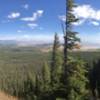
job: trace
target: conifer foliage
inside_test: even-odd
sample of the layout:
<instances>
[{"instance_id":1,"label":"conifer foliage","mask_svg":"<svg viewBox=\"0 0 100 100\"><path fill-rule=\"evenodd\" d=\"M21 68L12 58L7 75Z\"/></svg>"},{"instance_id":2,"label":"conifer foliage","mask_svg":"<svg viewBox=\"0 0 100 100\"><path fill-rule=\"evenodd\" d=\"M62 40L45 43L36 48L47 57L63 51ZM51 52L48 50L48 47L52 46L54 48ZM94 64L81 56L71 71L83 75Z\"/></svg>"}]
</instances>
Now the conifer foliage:
<instances>
[{"instance_id":1,"label":"conifer foliage","mask_svg":"<svg viewBox=\"0 0 100 100\"><path fill-rule=\"evenodd\" d=\"M74 0L66 0L67 5L66 12L66 33L64 35L64 64L63 68L64 66L64 72L63 70L64 74L63 78L64 82L64 86L66 89L66 99L69 100L86 100L82 97L85 95L86 84L86 80L85 73L86 75L85 71L86 72L83 62L81 61L75 60L77 61L73 60L75 58L71 58L68 56L68 52L73 49L75 48L79 41L79 38L75 35L78 33L73 31L73 26L72 26L74 22L77 22L78 20L72 12L73 12L73 8L75 7L74 2Z\"/></svg>"},{"instance_id":2,"label":"conifer foliage","mask_svg":"<svg viewBox=\"0 0 100 100\"><path fill-rule=\"evenodd\" d=\"M70 50L74 49L80 40L76 35L77 35L77 32L74 32L73 29L72 23L73 25L73 23L78 21L78 20L73 13L73 8L75 7L74 2L74 0L66 0L66 31L64 31L64 66L66 67L67 62L68 58L68 50Z\"/></svg>"},{"instance_id":3,"label":"conifer foliage","mask_svg":"<svg viewBox=\"0 0 100 100\"><path fill-rule=\"evenodd\" d=\"M59 49L60 45L59 38L56 32L54 39L53 49L52 54L51 67L51 84L53 88L53 89L57 89L59 86L61 77L62 69L62 61Z\"/></svg>"},{"instance_id":4,"label":"conifer foliage","mask_svg":"<svg viewBox=\"0 0 100 100\"><path fill-rule=\"evenodd\" d=\"M45 93L49 91L50 91L50 80L51 82L50 75L50 68L47 63L44 63L44 65L42 69L42 75L43 87L43 92L45 92Z\"/></svg>"},{"instance_id":5,"label":"conifer foliage","mask_svg":"<svg viewBox=\"0 0 100 100\"><path fill-rule=\"evenodd\" d=\"M73 26L72 25L73 23L78 21L78 20L73 13L73 8L75 7L74 4L74 0L66 0L66 31L64 33L64 65L63 63L64 67L64 74L66 78L68 73L67 72L68 68L67 67L68 55L68 51L74 49L80 40L76 35L78 35L76 34L78 33L73 31ZM67 84L67 77L64 81L64 84Z\"/></svg>"},{"instance_id":6,"label":"conifer foliage","mask_svg":"<svg viewBox=\"0 0 100 100\"><path fill-rule=\"evenodd\" d=\"M68 77L67 92L67 100L87 100L88 96L87 97L88 92L86 88L86 83L87 85L88 81L85 75L86 75L87 71L86 73L85 64L82 60L76 60L72 58L68 63Z\"/></svg>"}]
</instances>

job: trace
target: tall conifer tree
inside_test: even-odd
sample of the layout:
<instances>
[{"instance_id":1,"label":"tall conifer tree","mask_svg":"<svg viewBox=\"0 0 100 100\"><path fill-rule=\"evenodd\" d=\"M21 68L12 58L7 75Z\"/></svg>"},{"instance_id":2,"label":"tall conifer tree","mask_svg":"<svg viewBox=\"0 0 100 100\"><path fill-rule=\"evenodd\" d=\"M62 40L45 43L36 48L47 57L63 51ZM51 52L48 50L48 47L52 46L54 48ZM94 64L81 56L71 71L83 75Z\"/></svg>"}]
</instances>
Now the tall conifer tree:
<instances>
[{"instance_id":1,"label":"tall conifer tree","mask_svg":"<svg viewBox=\"0 0 100 100\"><path fill-rule=\"evenodd\" d=\"M74 49L79 41L81 40L76 36L77 32L74 32L72 28L73 28L72 25L73 23L78 21L78 20L72 12L73 12L73 8L75 7L74 2L74 0L66 0L66 6L67 4L66 9L66 30L64 34L64 65L65 77L67 74L67 67L68 55L68 51ZM65 85L67 81L68 80L65 80Z\"/></svg>"},{"instance_id":2,"label":"tall conifer tree","mask_svg":"<svg viewBox=\"0 0 100 100\"><path fill-rule=\"evenodd\" d=\"M48 65L46 64L48 63L44 63L44 65L42 69L42 77L43 81L42 79L43 83L43 90L44 92L48 92L50 89L50 69Z\"/></svg>"},{"instance_id":3,"label":"tall conifer tree","mask_svg":"<svg viewBox=\"0 0 100 100\"><path fill-rule=\"evenodd\" d=\"M73 8L75 7L74 0L66 0L66 6L67 4L66 11L66 31L64 35L64 74L63 78L64 86L66 89L66 100L85 100L85 98L83 98L86 94L85 95L86 90L85 92L86 88L86 84L87 80L85 76L86 71L84 65L82 61L75 60L72 58L70 56L70 59L68 53L71 49L72 51L78 44L80 40L76 35L78 33L73 31L73 26L72 26L74 22L77 22L78 20L73 13Z\"/></svg>"},{"instance_id":4,"label":"tall conifer tree","mask_svg":"<svg viewBox=\"0 0 100 100\"><path fill-rule=\"evenodd\" d=\"M56 32L54 39L54 42L53 47L52 56L51 69L51 84L53 88L53 89L57 89L59 87L61 75L62 69L62 62L60 53L59 49L60 45L59 38Z\"/></svg>"}]
</instances>

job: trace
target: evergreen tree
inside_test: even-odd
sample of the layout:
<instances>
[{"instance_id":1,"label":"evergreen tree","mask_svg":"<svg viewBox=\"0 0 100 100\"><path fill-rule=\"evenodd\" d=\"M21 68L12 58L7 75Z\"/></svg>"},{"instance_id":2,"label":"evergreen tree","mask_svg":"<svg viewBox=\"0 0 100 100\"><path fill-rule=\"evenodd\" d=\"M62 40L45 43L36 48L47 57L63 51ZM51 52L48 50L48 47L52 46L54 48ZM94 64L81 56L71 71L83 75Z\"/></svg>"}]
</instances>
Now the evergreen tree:
<instances>
[{"instance_id":1,"label":"evergreen tree","mask_svg":"<svg viewBox=\"0 0 100 100\"><path fill-rule=\"evenodd\" d=\"M90 77L89 82L90 80L90 86L92 93L93 98L96 100L98 98L100 98L100 58L98 61L94 62L93 61L93 66L94 66L90 72Z\"/></svg>"},{"instance_id":2,"label":"evergreen tree","mask_svg":"<svg viewBox=\"0 0 100 100\"><path fill-rule=\"evenodd\" d=\"M68 58L67 60L68 56L68 50L73 49L76 45L77 41L79 41L79 38L76 37L77 32L73 32L72 29L72 23L77 21L78 19L77 20L72 12L74 5L74 4L73 0L66 0L66 6L67 4L66 11L66 32L64 32L64 63L65 67L67 63Z\"/></svg>"},{"instance_id":3,"label":"evergreen tree","mask_svg":"<svg viewBox=\"0 0 100 100\"><path fill-rule=\"evenodd\" d=\"M39 75L36 75L36 76L35 80L36 78L35 83L35 96L36 100L41 100L41 90L42 92L41 85L41 79Z\"/></svg>"},{"instance_id":4,"label":"evergreen tree","mask_svg":"<svg viewBox=\"0 0 100 100\"><path fill-rule=\"evenodd\" d=\"M63 76L63 81L66 92L66 100L86 100L86 98L85 98L87 93L86 88L87 78L85 76L86 71L84 65L82 61L78 60L74 60L73 58L69 57L68 52L69 51L77 47L77 46L79 42L80 41L78 37L76 36L77 32L74 32L73 29L72 25L73 23L78 21L78 20L74 15L72 12L73 12L73 8L75 7L74 2L74 0L66 0L66 6L67 4L66 11L66 31L64 35L64 66L63 73L64 71Z\"/></svg>"},{"instance_id":5,"label":"evergreen tree","mask_svg":"<svg viewBox=\"0 0 100 100\"><path fill-rule=\"evenodd\" d=\"M51 79L50 74L50 68L47 63L44 63L44 66L42 68L42 86L41 84L42 89L41 94L42 92L41 99L42 100L51 100L50 96L51 94L51 90L50 83Z\"/></svg>"},{"instance_id":6,"label":"evergreen tree","mask_svg":"<svg viewBox=\"0 0 100 100\"><path fill-rule=\"evenodd\" d=\"M60 80L62 71L62 62L59 50L60 45L59 40L59 38L56 32L54 39L53 49L52 54L51 68L51 85L54 90L58 88L60 84Z\"/></svg>"},{"instance_id":7,"label":"evergreen tree","mask_svg":"<svg viewBox=\"0 0 100 100\"><path fill-rule=\"evenodd\" d=\"M64 34L64 72L66 73L64 73L66 77L67 73L67 68L68 54L68 50L72 50L73 49L77 46L79 41L81 40L76 36L77 32L74 32L72 29L72 23L79 21L78 20L74 15L72 12L74 7L75 7L74 2L74 0L66 0L66 6L67 4L66 11L66 32ZM64 82L66 85L67 81L67 80L65 80Z\"/></svg>"},{"instance_id":8,"label":"evergreen tree","mask_svg":"<svg viewBox=\"0 0 100 100\"><path fill-rule=\"evenodd\" d=\"M88 92L86 88L86 85L88 81L85 75L86 75L87 71L85 69L85 65L83 61L79 60L77 60L71 59L68 63L68 77L67 92L67 100L88 100L88 94L87 96Z\"/></svg>"},{"instance_id":9,"label":"evergreen tree","mask_svg":"<svg viewBox=\"0 0 100 100\"><path fill-rule=\"evenodd\" d=\"M72 12L74 7L74 0L66 0L66 6L67 4L66 9L66 32L64 32L64 62L63 66L64 65L63 71L64 71L63 76L62 80L63 78L63 83L66 84L67 84L67 78L64 77L67 77L68 72L67 74L68 67L67 69L68 54L68 51L73 49L73 47L74 49L77 43L78 41L79 43L79 38L76 37L77 32L74 32L72 29L72 24L73 22L77 22L78 20L74 15Z\"/></svg>"},{"instance_id":10,"label":"evergreen tree","mask_svg":"<svg viewBox=\"0 0 100 100\"><path fill-rule=\"evenodd\" d=\"M48 92L50 89L50 69L48 65L46 64L48 63L44 63L44 65L42 69L42 76L43 86L43 90L44 92Z\"/></svg>"},{"instance_id":11,"label":"evergreen tree","mask_svg":"<svg viewBox=\"0 0 100 100\"><path fill-rule=\"evenodd\" d=\"M24 82L24 90L23 97L24 95L24 100L33 100L34 98L34 91L35 87L34 84L35 86L33 78L29 75L28 75L26 80Z\"/></svg>"}]
</instances>

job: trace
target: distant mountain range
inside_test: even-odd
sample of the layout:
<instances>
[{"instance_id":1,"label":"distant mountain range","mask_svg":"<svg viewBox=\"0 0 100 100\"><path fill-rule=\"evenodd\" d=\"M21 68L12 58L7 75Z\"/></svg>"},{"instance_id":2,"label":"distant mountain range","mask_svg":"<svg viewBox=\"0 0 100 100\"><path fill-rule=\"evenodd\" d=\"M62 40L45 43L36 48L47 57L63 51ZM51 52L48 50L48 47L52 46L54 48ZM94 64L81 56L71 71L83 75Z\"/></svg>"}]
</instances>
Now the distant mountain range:
<instances>
[{"instance_id":1,"label":"distant mountain range","mask_svg":"<svg viewBox=\"0 0 100 100\"><path fill-rule=\"evenodd\" d=\"M80 50L86 51L85 50L91 51L89 50L93 51L91 50L96 50L100 49L100 44L96 43L84 43L83 45L82 43Z\"/></svg>"},{"instance_id":2,"label":"distant mountain range","mask_svg":"<svg viewBox=\"0 0 100 100\"><path fill-rule=\"evenodd\" d=\"M52 43L45 43L41 41L24 41L10 40L0 40L0 46L35 46L44 47L48 47L52 45Z\"/></svg>"},{"instance_id":3,"label":"distant mountain range","mask_svg":"<svg viewBox=\"0 0 100 100\"><path fill-rule=\"evenodd\" d=\"M17 41L13 40L0 40L0 46L4 46L13 45L17 45Z\"/></svg>"},{"instance_id":4,"label":"distant mountain range","mask_svg":"<svg viewBox=\"0 0 100 100\"><path fill-rule=\"evenodd\" d=\"M24 47L29 46L34 46L46 49L49 49L47 50L51 49L52 43L45 43L41 41L23 41L19 40L21 41L13 40L0 40L0 46L19 46L23 47L24 45ZM96 50L100 49L100 44L92 43L83 43L85 44L81 44L80 52L81 51L87 51L88 50L89 51ZM62 46L61 47L62 49Z\"/></svg>"}]
</instances>

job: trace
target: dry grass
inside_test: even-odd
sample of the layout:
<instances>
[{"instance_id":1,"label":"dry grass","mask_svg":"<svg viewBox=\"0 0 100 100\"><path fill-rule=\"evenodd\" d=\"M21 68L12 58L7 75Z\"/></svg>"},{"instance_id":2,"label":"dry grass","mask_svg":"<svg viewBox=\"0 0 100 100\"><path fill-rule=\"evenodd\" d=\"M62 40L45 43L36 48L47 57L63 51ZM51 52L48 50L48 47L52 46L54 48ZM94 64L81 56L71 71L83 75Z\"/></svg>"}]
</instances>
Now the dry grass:
<instances>
[{"instance_id":1,"label":"dry grass","mask_svg":"<svg viewBox=\"0 0 100 100\"><path fill-rule=\"evenodd\" d=\"M8 95L4 93L0 92L0 100L18 100L18 99Z\"/></svg>"}]
</instances>

